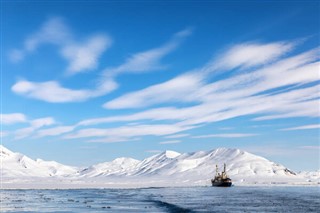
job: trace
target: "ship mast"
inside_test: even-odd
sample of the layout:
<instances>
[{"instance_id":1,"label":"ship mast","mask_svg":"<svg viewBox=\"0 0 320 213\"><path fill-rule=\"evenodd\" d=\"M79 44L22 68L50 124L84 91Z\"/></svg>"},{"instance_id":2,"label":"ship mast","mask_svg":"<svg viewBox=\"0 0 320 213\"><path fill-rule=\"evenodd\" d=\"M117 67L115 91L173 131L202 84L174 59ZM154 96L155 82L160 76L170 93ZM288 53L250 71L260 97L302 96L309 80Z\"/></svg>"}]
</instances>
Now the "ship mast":
<instances>
[{"instance_id":1,"label":"ship mast","mask_svg":"<svg viewBox=\"0 0 320 213\"><path fill-rule=\"evenodd\" d=\"M226 173L226 164L224 162L224 169L223 174L223 178L227 178L228 177Z\"/></svg>"},{"instance_id":2,"label":"ship mast","mask_svg":"<svg viewBox=\"0 0 320 213\"><path fill-rule=\"evenodd\" d=\"M216 163L216 176L218 176L218 165Z\"/></svg>"}]
</instances>

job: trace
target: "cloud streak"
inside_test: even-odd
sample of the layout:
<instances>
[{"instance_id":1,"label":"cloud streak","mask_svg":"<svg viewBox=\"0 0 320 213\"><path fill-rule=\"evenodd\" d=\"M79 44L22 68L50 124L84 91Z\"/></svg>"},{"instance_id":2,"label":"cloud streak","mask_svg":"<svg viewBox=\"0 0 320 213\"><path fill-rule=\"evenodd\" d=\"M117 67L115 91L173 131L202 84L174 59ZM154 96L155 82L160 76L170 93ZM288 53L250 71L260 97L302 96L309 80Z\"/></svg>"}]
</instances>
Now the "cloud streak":
<instances>
[{"instance_id":1,"label":"cloud streak","mask_svg":"<svg viewBox=\"0 0 320 213\"><path fill-rule=\"evenodd\" d=\"M90 142L103 142L107 143L139 140L140 137L151 136L174 139L189 136L185 131L203 126L207 124L248 115L252 116L254 121L258 121L296 117L319 117L320 80L319 65L319 47L305 52L291 54L295 43L284 42L263 43L247 43L235 45L202 67L179 75L162 83L156 84L134 92L130 92L107 102L103 103L104 108L113 110L124 109L134 109L138 112L112 116L92 118L80 121L73 126L62 126L45 129L37 130L36 137L57 136L64 135L63 139L84 139ZM123 73L138 73L156 70L163 67L160 60L175 49L190 32L186 31L174 35L172 39L160 47L136 54L128 58L122 65L105 69L99 87L92 90L75 90L63 88L58 82L51 81L40 83L25 81L20 81L12 87L13 91L28 97L56 103L79 101L84 101L90 98L103 95L115 89L117 85L112 79ZM253 137L257 134L243 133L226 133L224 134L211 134L194 136L190 135L191 138L232 138ZM121 127L107 128L91 128L91 126L115 122L124 123ZM301 129L316 128L312 125L282 129L287 131ZM219 76L220 72L233 72L233 75ZM127 122L138 122L131 125L126 125ZM107 79L112 80L106 84Z\"/></svg>"},{"instance_id":2,"label":"cloud streak","mask_svg":"<svg viewBox=\"0 0 320 213\"><path fill-rule=\"evenodd\" d=\"M73 89L62 86L60 82L56 81L35 82L27 80L20 80L13 85L10 89L16 94L27 97L52 103L81 102L93 98L105 95L117 89L119 85L114 79L119 75L125 73L137 73L154 71L161 69L165 69L166 66L161 64L162 59L177 48L184 39L192 33L192 29L186 29L177 33L167 42L161 46L148 50L134 54L130 57L122 64L117 67L108 67L103 70L101 76L97 81L97 85L92 89ZM53 44L59 47L61 56L69 62L66 71L69 76L77 73L89 71L98 68L98 62L103 52L111 46L112 41L109 36L102 34L97 34L92 36L81 42L76 41L72 32L66 24L64 20L60 18L51 18L37 32L33 34L26 40L24 50L19 50L15 49L9 54L13 61L20 61L27 53L35 51L41 44Z\"/></svg>"},{"instance_id":3,"label":"cloud streak","mask_svg":"<svg viewBox=\"0 0 320 213\"><path fill-rule=\"evenodd\" d=\"M176 100L180 102L188 102L194 100L190 96L186 95L192 93L203 85L203 76L198 75L194 73L188 73L175 78L160 84L154 85L145 89L139 91L126 94L122 96L111 101L107 102L103 105L104 108L111 109L139 108L157 104L165 102L173 102Z\"/></svg>"},{"instance_id":4,"label":"cloud streak","mask_svg":"<svg viewBox=\"0 0 320 213\"><path fill-rule=\"evenodd\" d=\"M12 113L8 114L0 114L1 122L1 124L5 125L9 125L18 123L22 123L27 122L27 119L25 115L21 113Z\"/></svg>"},{"instance_id":5,"label":"cloud streak","mask_svg":"<svg viewBox=\"0 0 320 213\"><path fill-rule=\"evenodd\" d=\"M105 81L98 85L96 89L88 90L90 89L81 89L79 90L66 88L60 85L59 82L54 81L50 81L38 83L25 80L19 80L16 84L12 86L11 90L17 94L25 96L31 98L53 103L78 102L84 101L90 98L101 96L112 91L118 87L117 83L111 80Z\"/></svg>"},{"instance_id":6,"label":"cloud streak","mask_svg":"<svg viewBox=\"0 0 320 213\"><path fill-rule=\"evenodd\" d=\"M248 137L257 136L257 134L239 133L229 133L227 134L212 134L206 135L194 136L191 138L198 138L196 139L207 138L241 138Z\"/></svg>"},{"instance_id":7,"label":"cloud streak","mask_svg":"<svg viewBox=\"0 0 320 213\"><path fill-rule=\"evenodd\" d=\"M243 69L261 65L267 64L275 60L281 56L289 52L296 44L285 42L279 42L263 44L264 43L255 43L245 43L236 45L232 47L217 60L217 67L220 69L233 69L238 67Z\"/></svg>"},{"instance_id":8,"label":"cloud streak","mask_svg":"<svg viewBox=\"0 0 320 213\"><path fill-rule=\"evenodd\" d=\"M172 140L168 141L164 141L159 143L160 144L174 144L181 143L181 141L179 140Z\"/></svg>"},{"instance_id":9,"label":"cloud streak","mask_svg":"<svg viewBox=\"0 0 320 213\"><path fill-rule=\"evenodd\" d=\"M97 68L98 64L98 60L102 53L111 46L112 42L111 38L104 34L99 34L93 35L85 40L80 42L76 40L75 36L70 28L66 23L65 20L60 17L54 17L49 19L35 32L26 38L22 49L13 49L9 54L9 58L11 61L16 63L21 61L29 54L35 51L42 45L49 44L57 46L60 54L63 58L67 60L69 64L67 70L66 70L68 74L74 74L78 73L92 70Z\"/></svg>"},{"instance_id":10,"label":"cloud streak","mask_svg":"<svg viewBox=\"0 0 320 213\"><path fill-rule=\"evenodd\" d=\"M283 131L288 131L301 130L316 129L320 129L320 124L310 124L312 125L307 125L294 127L282 129L279 130Z\"/></svg>"},{"instance_id":11,"label":"cloud streak","mask_svg":"<svg viewBox=\"0 0 320 213\"><path fill-rule=\"evenodd\" d=\"M204 80L208 75L208 70L215 70L215 64L208 65L201 69L195 74L195 72L182 75L157 85L153 85L142 90L126 94L104 104L105 108L116 109L141 108L158 104L193 103L194 106L182 108L171 107L166 108L166 113L161 113L164 118L170 117L174 119L182 120L181 125L208 123L237 117L247 115L265 115L255 118L255 120L260 120L302 116L313 117L319 116L319 112L318 108L319 104L319 85L311 86L307 84L316 82L320 80L318 56L319 49L315 49L293 56L277 60L278 55L270 57L271 63L248 73L244 70L231 77L215 81L211 83ZM271 49L284 47L276 43L271 46ZM286 52L290 49L292 45L286 44L289 47L278 51ZM248 63L250 64L257 64L261 63L260 59L256 62ZM269 47L270 45L262 45L262 49ZM163 110L158 108L152 111Z\"/></svg>"},{"instance_id":12,"label":"cloud streak","mask_svg":"<svg viewBox=\"0 0 320 213\"><path fill-rule=\"evenodd\" d=\"M139 73L148 72L156 70L165 69L166 66L161 64L161 59L168 55L170 53L177 48L180 43L188 36L192 34L192 29L188 28L175 34L168 42L163 45L159 47L142 52L137 53L127 58L125 62L117 67L106 68L104 71L104 75L107 77L114 77L122 73Z\"/></svg>"},{"instance_id":13,"label":"cloud streak","mask_svg":"<svg viewBox=\"0 0 320 213\"><path fill-rule=\"evenodd\" d=\"M17 129L14 133L16 141L17 140L25 138L35 133L36 131L37 130L43 127L52 125L56 123L54 119L55 118L49 117L46 117L42 118L36 119L29 121L30 126L25 128Z\"/></svg>"},{"instance_id":14,"label":"cloud streak","mask_svg":"<svg viewBox=\"0 0 320 213\"><path fill-rule=\"evenodd\" d=\"M126 137L131 137L151 135L158 136L173 134L175 133L184 131L189 129L193 127L189 126L189 127L186 126L182 127L177 125L163 124L159 124L155 125L145 125L125 126L113 128L90 128L78 130L76 133L69 134L64 137L66 139L89 138L96 137L117 137L121 138Z\"/></svg>"}]
</instances>

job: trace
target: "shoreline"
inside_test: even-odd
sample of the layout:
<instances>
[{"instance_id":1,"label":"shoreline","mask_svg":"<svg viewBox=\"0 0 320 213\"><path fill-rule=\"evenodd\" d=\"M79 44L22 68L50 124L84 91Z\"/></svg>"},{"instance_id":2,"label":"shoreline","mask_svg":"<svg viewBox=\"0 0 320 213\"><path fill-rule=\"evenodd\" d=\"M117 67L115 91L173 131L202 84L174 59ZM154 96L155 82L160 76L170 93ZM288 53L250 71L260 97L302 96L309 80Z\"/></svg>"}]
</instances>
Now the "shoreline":
<instances>
[{"instance_id":1,"label":"shoreline","mask_svg":"<svg viewBox=\"0 0 320 213\"><path fill-rule=\"evenodd\" d=\"M78 190L87 189L132 189L155 188L178 188L201 187L213 187L208 184L179 184L174 185L172 184L128 184L122 183L116 184L112 183L84 183L80 184L60 183L59 184L55 183L36 183L38 184L30 183L1 183L1 190L75 190L80 189ZM231 187L320 187L320 182L302 183L239 183L235 182Z\"/></svg>"}]
</instances>

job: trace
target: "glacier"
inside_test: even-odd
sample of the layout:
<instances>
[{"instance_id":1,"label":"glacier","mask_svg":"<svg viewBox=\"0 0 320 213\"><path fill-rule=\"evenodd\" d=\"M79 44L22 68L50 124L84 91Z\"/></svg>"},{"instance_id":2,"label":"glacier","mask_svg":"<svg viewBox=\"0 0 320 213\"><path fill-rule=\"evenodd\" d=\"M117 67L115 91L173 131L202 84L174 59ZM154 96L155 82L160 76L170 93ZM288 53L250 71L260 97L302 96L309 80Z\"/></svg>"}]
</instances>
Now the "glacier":
<instances>
[{"instance_id":1,"label":"glacier","mask_svg":"<svg viewBox=\"0 0 320 213\"><path fill-rule=\"evenodd\" d=\"M215 173L215 165L218 164L221 171L224 162L227 164L227 173L232 179L234 185L270 185L274 184L291 185L320 185L320 171L306 172L295 172L280 164L271 161L267 159L239 149L219 148L209 151L200 151L189 153L180 153L173 151L166 151L152 156L140 161L132 158L123 157L114 159L113 161L101 163L84 168L68 166L54 161L47 161L39 159L34 160L22 154L13 152L3 146L0 146L1 170L1 183L3 188L122 188L155 187L192 186L210 186L210 180Z\"/></svg>"}]
</instances>

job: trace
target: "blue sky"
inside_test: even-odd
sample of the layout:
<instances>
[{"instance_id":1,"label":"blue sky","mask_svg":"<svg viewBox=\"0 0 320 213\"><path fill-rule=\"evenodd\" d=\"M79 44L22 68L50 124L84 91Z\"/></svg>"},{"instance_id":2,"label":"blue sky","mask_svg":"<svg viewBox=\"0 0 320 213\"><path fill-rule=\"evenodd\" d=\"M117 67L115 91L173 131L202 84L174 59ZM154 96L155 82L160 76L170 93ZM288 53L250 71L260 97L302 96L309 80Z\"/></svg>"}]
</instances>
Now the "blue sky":
<instances>
[{"instance_id":1,"label":"blue sky","mask_svg":"<svg viewBox=\"0 0 320 213\"><path fill-rule=\"evenodd\" d=\"M164 150L174 150L180 152L188 152L226 147L242 149L268 158L296 170L319 170L319 113L319 38L319 2L238 2L134 2L130 3L70 1L62 2L2 1L1 94L1 141L4 146L32 157L58 161L66 164L84 166L125 156L141 159Z\"/></svg>"}]
</instances>

